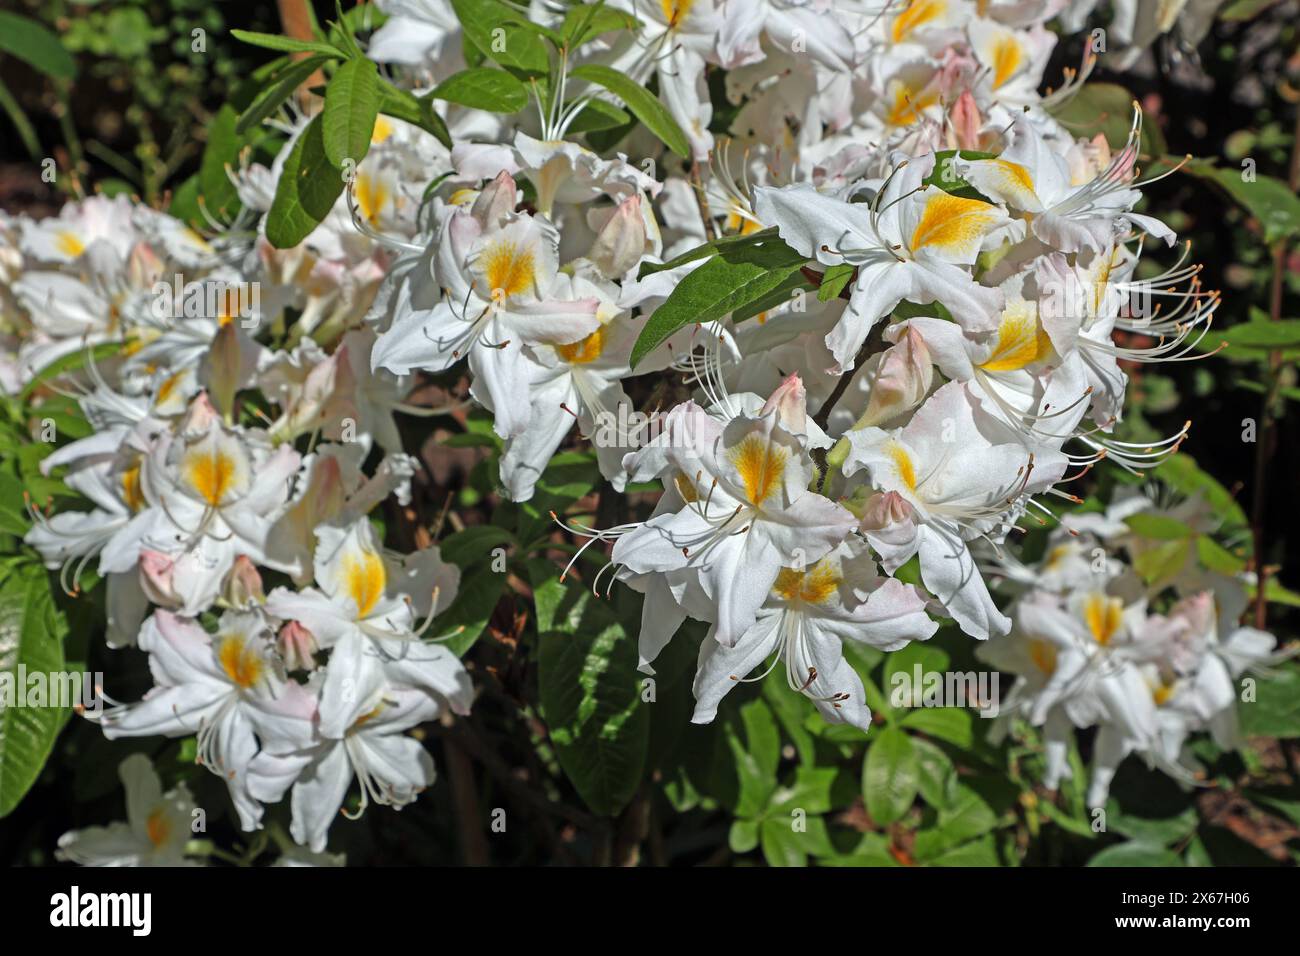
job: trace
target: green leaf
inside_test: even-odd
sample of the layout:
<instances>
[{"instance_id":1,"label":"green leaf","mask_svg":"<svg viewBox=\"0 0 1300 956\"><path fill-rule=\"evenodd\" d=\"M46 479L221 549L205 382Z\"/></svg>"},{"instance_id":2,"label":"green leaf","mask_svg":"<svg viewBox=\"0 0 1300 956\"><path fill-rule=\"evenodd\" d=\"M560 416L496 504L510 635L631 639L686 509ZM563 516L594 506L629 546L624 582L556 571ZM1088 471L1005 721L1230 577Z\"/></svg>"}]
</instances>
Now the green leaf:
<instances>
[{"instance_id":1,"label":"green leaf","mask_svg":"<svg viewBox=\"0 0 1300 956\"><path fill-rule=\"evenodd\" d=\"M868 749L863 771L862 787L867 810L877 824L890 824L902 817L912 805L919 788L919 775L915 750L908 735L896 727L887 727L878 733L875 740Z\"/></svg>"},{"instance_id":2,"label":"green leaf","mask_svg":"<svg viewBox=\"0 0 1300 956\"><path fill-rule=\"evenodd\" d=\"M1122 149L1127 141L1134 111L1134 98L1128 90L1119 85L1107 83L1088 83L1073 96L1049 112L1066 127L1073 136L1090 138L1101 132L1113 150ZM1139 147L1141 154L1150 157L1164 157L1168 151L1163 135L1154 121L1146 118L1142 125Z\"/></svg>"},{"instance_id":3,"label":"green leaf","mask_svg":"<svg viewBox=\"0 0 1300 956\"><path fill-rule=\"evenodd\" d=\"M368 59L359 58L349 60L341 66L328 83L322 116L322 139L326 156L334 166L343 169L350 159L353 169L363 160L370 147L380 103L379 78L376 65Z\"/></svg>"},{"instance_id":4,"label":"green leaf","mask_svg":"<svg viewBox=\"0 0 1300 956\"><path fill-rule=\"evenodd\" d=\"M1248 521L1244 511L1229 491L1214 478L1198 466L1194 458L1184 452L1179 452L1164 460L1154 472L1154 476L1188 497L1199 493L1203 495L1212 512L1222 517L1226 526L1246 526Z\"/></svg>"},{"instance_id":5,"label":"green leaf","mask_svg":"<svg viewBox=\"0 0 1300 956\"><path fill-rule=\"evenodd\" d=\"M664 263L654 263L646 262L641 265L638 277L642 279L658 272L667 271L696 260L708 258L728 249L734 250L762 244L779 235L776 227L770 227L755 233L723 237L709 241L688 251Z\"/></svg>"},{"instance_id":6,"label":"green leaf","mask_svg":"<svg viewBox=\"0 0 1300 956\"><path fill-rule=\"evenodd\" d=\"M26 402L34 392L47 382L66 372L73 371L81 368L91 359L97 362L110 358L122 349L125 343L114 342L99 344L64 355L40 369L19 395L19 401Z\"/></svg>"},{"instance_id":7,"label":"green leaf","mask_svg":"<svg viewBox=\"0 0 1300 956\"><path fill-rule=\"evenodd\" d=\"M431 96L467 107L501 113L513 113L525 108L528 100L527 88L513 75L502 70L484 67L468 69L455 74L442 82L432 92Z\"/></svg>"},{"instance_id":8,"label":"green leaf","mask_svg":"<svg viewBox=\"0 0 1300 956\"><path fill-rule=\"evenodd\" d=\"M541 713L548 727L558 761L587 805L597 814L613 817L627 804L639 786L646 757L650 726L650 712L642 701L636 642L614 616L609 604L592 595L588 587L574 581L567 586L559 582L556 568L548 561L532 561L529 568L536 603L539 638L538 673Z\"/></svg>"},{"instance_id":9,"label":"green leaf","mask_svg":"<svg viewBox=\"0 0 1300 956\"><path fill-rule=\"evenodd\" d=\"M918 834L914 848L915 857L919 860L932 860L945 852L992 830L997 825L997 815L981 795L969 787L959 784L950 805L940 809L935 826Z\"/></svg>"},{"instance_id":10,"label":"green leaf","mask_svg":"<svg viewBox=\"0 0 1300 956\"><path fill-rule=\"evenodd\" d=\"M1212 183L1224 191L1263 226L1265 244L1270 245L1277 241L1300 233L1300 200L1284 181L1272 177L1251 173L1251 181L1245 180L1246 170L1242 168L1219 168L1210 160L1193 160L1183 167L1188 173Z\"/></svg>"},{"instance_id":11,"label":"green leaf","mask_svg":"<svg viewBox=\"0 0 1300 956\"><path fill-rule=\"evenodd\" d=\"M1247 563L1245 559L1235 554L1207 535L1199 535L1196 540L1197 557L1202 565L1208 569L1226 575L1235 576L1241 573L1246 569Z\"/></svg>"},{"instance_id":12,"label":"green leaf","mask_svg":"<svg viewBox=\"0 0 1300 956\"><path fill-rule=\"evenodd\" d=\"M921 797L932 807L939 810L952 806L957 796L957 773L952 761L938 746L924 739L913 738L913 746L916 752L918 773L918 787Z\"/></svg>"},{"instance_id":13,"label":"green leaf","mask_svg":"<svg viewBox=\"0 0 1300 956\"><path fill-rule=\"evenodd\" d=\"M41 72L53 78L70 81L76 77L76 62L62 44L59 37L39 22L13 13L0 12L0 50L22 60Z\"/></svg>"},{"instance_id":14,"label":"green leaf","mask_svg":"<svg viewBox=\"0 0 1300 956\"><path fill-rule=\"evenodd\" d=\"M969 150L943 150L936 153L935 165L929 176L922 181L924 186L933 186L958 197L986 201L990 200L982 194L952 168L951 164L960 152L961 160L972 161L996 158L993 153Z\"/></svg>"},{"instance_id":15,"label":"green leaf","mask_svg":"<svg viewBox=\"0 0 1300 956\"><path fill-rule=\"evenodd\" d=\"M1086 865L1090 867L1180 867L1184 865L1182 859L1176 854L1160 845L1154 845L1137 842L1125 842L1107 847L1090 859Z\"/></svg>"},{"instance_id":16,"label":"green leaf","mask_svg":"<svg viewBox=\"0 0 1300 956\"><path fill-rule=\"evenodd\" d=\"M228 174L227 167L238 167L240 153L247 141L237 132L238 115L233 106L227 103L219 109L207 127L207 142L200 162L199 187L208 215L224 222L230 221L238 212L241 206L237 191Z\"/></svg>"},{"instance_id":17,"label":"green leaf","mask_svg":"<svg viewBox=\"0 0 1300 956\"><path fill-rule=\"evenodd\" d=\"M11 567L0 586L0 673L17 693L27 690L18 686L19 667L28 675L45 674L48 680L65 670L63 641L67 633L66 619L54 603L46 570L34 563L25 562ZM37 778L70 711L67 707L43 706L7 706L0 698L0 817L6 816L15 808Z\"/></svg>"},{"instance_id":18,"label":"green leaf","mask_svg":"<svg viewBox=\"0 0 1300 956\"><path fill-rule=\"evenodd\" d=\"M856 270L855 266L846 263L842 263L826 268L818 292L817 298L821 301L826 302L838 297L843 290L852 279Z\"/></svg>"},{"instance_id":19,"label":"green leaf","mask_svg":"<svg viewBox=\"0 0 1300 956\"><path fill-rule=\"evenodd\" d=\"M498 0L451 0L452 6L463 28L465 37L483 54L504 66L514 68L533 75L543 75L549 71L549 59L545 45L538 35L520 26L521 14Z\"/></svg>"},{"instance_id":20,"label":"green leaf","mask_svg":"<svg viewBox=\"0 0 1300 956\"><path fill-rule=\"evenodd\" d=\"M663 104L647 90L625 74L606 66L589 64L572 69L571 78L592 82L614 93L641 122L672 151L685 158L690 157L690 144L684 132Z\"/></svg>"},{"instance_id":21,"label":"green leaf","mask_svg":"<svg viewBox=\"0 0 1300 956\"><path fill-rule=\"evenodd\" d=\"M575 48L602 34L624 29L631 30L636 28L637 22L635 17L623 11L614 9L601 4L581 4L570 9L566 15L559 32L565 39L570 48Z\"/></svg>"},{"instance_id":22,"label":"green leaf","mask_svg":"<svg viewBox=\"0 0 1300 956\"><path fill-rule=\"evenodd\" d=\"M1142 537L1157 540L1173 541L1190 537L1193 533L1191 528L1179 520L1166 516L1152 513L1140 512L1125 519L1125 523L1133 532Z\"/></svg>"},{"instance_id":23,"label":"green leaf","mask_svg":"<svg viewBox=\"0 0 1300 956\"><path fill-rule=\"evenodd\" d=\"M337 48L326 42L302 40L278 35L235 29L231 29L231 35L244 42L258 47L285 52L307 52L325 55L337 59L343 58L345 54Z\"/></svg>"},{"instance_id":24,"label":"green leaf","mask_svg":"<svg viewBox=\"0 0 1300 956\"><path fill-rule=\"evenodd\" d=\"M973 717L971 711L957 707L930 707L914 709L907 713L901 722L902 726L948 742L962 748L969 748L973 741Z\"/></svg>"},{"instance_id":25,"label":"green leaf","mask_svg":"<svg viewBox=\"0 0 1300 956\"><path fill-rule=\"evenodd\" d=\"M806 260L776 236L759 243L725 249L683 278L665 301L656 309L643 329L633 349L631 363L633 368L649 353L684 326L712 321L761 298L782 285L791 274L799 270Z\"/></svg>"},{"instance_id":26,"label":"green leaf","mask_svg":"<svg viewBox=\"0 0 1300 956\"><path fill-rule=\"evenodd\" d=\"M267 219L266 234L272 246L282 249L292 248L304 240L329 213L344 187L344 176L341 170L329 161L324 149L322 116L317 114L295 142L286 160Z\"/></svg>"},{"instance_id":27,"label":"green leaf","mask_svg":"<svg viewBox=\"0 0 1300 956\"><path fill-rule=\"evenodd\" d=\"M244 111L239 116L234 129L237 134L242 135L276 112L285 101L319 68L332 59L323 55L314 55L292 63L276 74L271 83L260 91Z\"/></svg>"},{"instance_id":28,"label":"green leaf","mask_svg":"<svg viewBox=\"0 0 1300 956\"><path fill-rule=\"evenodd\" d=\"M571 134L598 132L617 129L635 123L634 118L628 113L615 105L604 100L593 99L586 102L577 115L569 124L568 129Z\"/></svg>"},{"instance_id":29,"label":"green leaf","mask_svg":"<svg viewBox=\"0 0 1300 956\"><path fill-rule=\"evenodd\" d=\"M1243 735L1282 738L1300 738L1300 668L1293 663L1277 668L1276 676L1268 679L1256 678L1255 701L1241 701L1237 706L1238 714Z\"/></svg>"},{"instance_id":30,"label":"green leaf","mask_svg":"<svg viewBox=\"0 0 1300 956\"><path fill-rule=\"evenodd\" d=\"M1186 566L1192 551L1192 542L1189 537L1177 540L1166 541L1136 555L1133 561L1134 568L1148 585L1155 589L1159 589L1172 581Z\"/></svg>"},{"instance_id":31,"label":"green leaf","mask_svg":"<svg viewBox=\"0 0 1300 956\"><path fill-rule=\"evenodd\" d=\"M379 112L420 127L433 135L449 150L453 144L450 134L443 119L433 108L432 98L417 98L408 91L398 89L386 81L381 81Z\"/></svg>"}]
</instances>

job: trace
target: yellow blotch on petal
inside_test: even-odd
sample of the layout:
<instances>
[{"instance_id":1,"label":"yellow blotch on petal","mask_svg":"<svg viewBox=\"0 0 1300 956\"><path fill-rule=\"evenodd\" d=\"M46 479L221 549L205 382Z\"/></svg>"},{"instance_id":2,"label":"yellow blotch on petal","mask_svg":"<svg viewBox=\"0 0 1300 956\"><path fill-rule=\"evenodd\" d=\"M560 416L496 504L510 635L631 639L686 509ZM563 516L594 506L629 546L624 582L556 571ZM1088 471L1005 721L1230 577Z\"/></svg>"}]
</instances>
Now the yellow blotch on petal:
<instances>
[{"instance_id":1,"label":"yellow blotch on petal","mask_svg":"<svg viewBox=\"0 0 1300 956\"><path fill-rule=\"evenodd\" d=\"M85 245L78 236L70 231L65 230L58 232L56 240L56 247L64 254L72 258L78 257L85 251Z\"/></svg>"},{"instance_id":2,"label":"yellow blotch on petal","mask_svg":"<svg viewBox=\"0 0 1300 956\"><path fill-rule=\"evenodd\" d=\"M186 452L183 465L183 473L190 486L205 502L214 507L221 506L235 489L239 472L239 462L226 450L213 443Z\"/></svg>"},{"instance_id":3,"label":"yellow blotch on petal","mask_svg":"<svg viewBox=\"0 0 1300 956\"><path fill-rule=\"evenodd\" d=\"M776 491L781 481L789 455L787 450L768 441L758 435L750 435L744 439L728 453L743 483L748 501L755 506L760 505Z\"/></svg>"},{"instance_id":4,"label":"yellow blotch on petal","mask_svg":"<svg viewBox=\"0 0 1300 956\"><path fill-rule=\"evenodd\" d=\"M163 808L157 808L148 816L145 826L147 838L153 847L160 847L166 843L170 836L172 828Z\"/></svg>"},{"instance_id":5,"label":"yellow blotch on petal","mask_svg":"<svg viewBox=\"0 0 1300 956\"><path fill-rule=\"evenodd\" d=\"M999 326L995 348L987 360L978 366L982 369L989 372L1003 372L1020 370L1026 366L1046 358L1051 354L1051 342L1038 320L1033 305L1028 303L1010 307L1004 312Z\"/></svg>"},{"instance_id":6,"label":"yellow blotch on petal","mask_svg":"<svg viewBox=\"0 0 1300 956\"><path fill-rule=\"evenodd\" d=\"M899 478L909 490L916 491L916 478L915 467L910 454L904 446L895 441L891 441L887 447L886 451L895 467Z\"/></svg>"},{"instance_id":7,"label":"yellow blotch on petal","mask_svg":"<svg viewBox=\"0 0 1300 956\"><path fill-rule=\"evenodd\" d=\"M890 105L885 116L885 121L888 125L896 127L907 127L918 121L922 112L940 101L938 91L929 87L920 91L915 90L901 82L892 82L889 89Z\"/></svg>"},{"instance_id":8,"label":"yellow blotch on petal","mask_svg":"<svg viewBox=\"0 0 1300 956\"><path fill-rule=\"evenodd\" d=\"M694 503L700 501L700 496L695 486L685 473L680 471L676 471L673 476L674 485L684 501L688 503Z\"/></svg>"},{"instance_id":9,"label":"yellow blotch on petal","mask_svg":"<svg viewBox=\"0 0 1300 956\"><path fill-rule=\"evenodd\" d=\"M534 252L531 247L522 248L516 243L503 237L488 246L484 253L485 272L491 297L509 297L526 291L535 281L536 266Z\"/></svg>"},{"instance_id":10,"label":"yellow blotch on petal","mask_svg":"<svg viewBox=\"0 0 1300 956\"><path fill-rule=\"evenodd\" d=\"M1164 706L1172 697L1176 688L1174 684L1166 684L1162 682L1155 686L1152 690L1153 699L1157 706Z\"/></svg>"},{"instance_id":11,"label":"yellow blotch on petal","mask_svg":"<svg viewBox=\"0 0 1300 956\"><path fill-rule=\"evenodd\" d=\"M963 198L940 192L930 197L927 201L920 219L911 238L910 247L914 251L927 247L935 247L941 249L957 249L979 239L988 227L997 221L997 212L993 206L982 201Z\"/></svg>"},{"instance_id":12,"label":"yellow blotch on petal","mask_svg":"<svg viewBox=\"0 0 1300 956\"><path fill-rule=\"evenodd\" d=\"M264 659L255 646L242 635L231 635L220 638L217 650L218 659L224 672L233 683L244 689L252 688L262 679L265 669Z\"/></svg>"},{"instance_id":13,"label":"yellow blotch on petal","mask_svg":"<svg viewBox=\"0 0 1300 956\"><path fill-rule=\"evenodd\" d=\"M992 50L993 85L994 89L1000 87L1012 77L1020 67L1024 59L1022 47L1016 38L1010 34L997 38Z\"/></svg>"},{"instance_id":14,"label":"yellow blotch on petal","mask_svg":"<svg viewBox=\"0 0 1300 956\"><path fill-rule=\"evenodd\" d=\"M571 364L585 364L597 360L602 354L605 346L606 328L601 326L584 338L576 342L556 346L556 351L563 360Z\"/></svg>"},{"instance_id":15,"label":"yellow blotch on petal","mask_svg":"<svg viewBox=\"0 0 1300 956\"><path fill-rule=\"evenodd\" d=\"M374 552L364 548L345 558L343 568L345 593L353 599L357 607L359 617L366 617L383 596L386 586L386 572L382 558Z\"/></svg>"},{"instance_id":16,"label":"yellow blotch on petal","mask_svg":"<svg viewBox=\"0 0 1300 956\"><path fill-rule=\"evenodd\" d=\"M822 604L834 595L841 581L837 568L830 561L822 560L804 572L786 567L781 570L773 587L773 593L790 602L799 601L812 604Z\"/></svg>"},{"instance_id":17,"label":"yellow blotch on petal","mask_svg":"<svg viewBox=\"0 0 1300 956\"><path fill-rule=\"evenodd\" d=\"M359 210L365 219L372 224L376 224L379 216L389 197L389 193L386 184L376 177L363 173L357 173L354 183L354 193Z\"/></svg>"},{"instance_id":18,"label":"yellow blotch on petal","mask_svg":"<svg viewBox=\"0 0 1300 956\"><path fill-rule=\"evenodd\" d=\"M121 480L123 501L133 513L138 512L145 506L145 500L141 489L140 464L136 465L122 473Z\"/></svg>"},{"instance_id":19,"label":"yellow blotch on petal","mask_svg":"<svg viewBox=\"0 0 1300 956\"><path fill-rule=\"evenodd\" d=\"M895 17L890 32L894 43L902 43L918 28L943 16L947 10L947 0L913 0Z\"/></svg>"},{"instance_id":20,"label":"yellow blotch on petal","mask_svg":"<svg viewBox=\"0 0 1300 956\"><path fill-rule=\"evenodd\" d=\"M1107 597L1104 593L1094 592L1086 599L1083 610L1084 620L1097 643L1102 646L1107 646L1122 625L1123 603L1121 599L1114 597Z\"/></svg>"},{"instance_id":21,"label":"yellow blotch on petal","mask_svg":"<svg viewBox=\"0 0 1300 956\"><path fill-rule=\"evenodd\" d=\"M1046 676L1050 677L1055 671L1057 664L1057 650L1055 646L1048 642L1031 638L1029 642L1029 656L1036 667Z\"/></svg>"},{"instance_id":22,"label":"yellow blotch on petal","mask_svg":"<svg viewBox=\"0 0 1300 956\"><path fill-rule=\"evenodd\" d=\"M381 143L391 136L394 131L394 127L391 121L381 115L376 117L375 123L373 128L371 140L372 145Z\"/></svg>"},{"instance_id":23,"label":"yellow blotch on petal","mask_svg":"<svg viewBox=\"0 0 1300 956\"><path fill-rule=\"evenodd\" d=\"M661 0L661 7L664 17L671 29L680 25L690 13L694 0Z\"/></svg>"}]
</instances>

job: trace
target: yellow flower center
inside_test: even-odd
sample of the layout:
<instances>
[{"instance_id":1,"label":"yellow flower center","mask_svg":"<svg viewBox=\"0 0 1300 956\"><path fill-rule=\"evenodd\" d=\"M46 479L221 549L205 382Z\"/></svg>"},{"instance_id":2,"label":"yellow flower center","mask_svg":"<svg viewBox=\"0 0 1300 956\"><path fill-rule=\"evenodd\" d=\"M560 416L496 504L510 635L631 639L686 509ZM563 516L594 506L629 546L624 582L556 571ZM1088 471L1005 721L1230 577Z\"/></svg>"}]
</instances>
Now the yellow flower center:
<instances>
[{"instance_id":1,"label":"yellow flower center","mask_svg":"<svg viewBox=\"0 0 1300 956\"><path fill-rule=\"evenodd\" d=\"M244 689L252 688L262 679L265 667L263 657L252 643L242 635L228 635L220 639L217 650L218 658L224 672L233 683Z\"/></svg>"},{"instance_id":2,"label":"yellow flower center","mask_svg":"<svg viewBox=\"0 0 1300 956\"><path fill-rule=\"evenodd\" d=\"M746 497L753 506L761 505L777 488L783 475L788 457L787 450L772 443L757 435L749 435L728 453L744 485Z\"/></svg>"}]
</instances>

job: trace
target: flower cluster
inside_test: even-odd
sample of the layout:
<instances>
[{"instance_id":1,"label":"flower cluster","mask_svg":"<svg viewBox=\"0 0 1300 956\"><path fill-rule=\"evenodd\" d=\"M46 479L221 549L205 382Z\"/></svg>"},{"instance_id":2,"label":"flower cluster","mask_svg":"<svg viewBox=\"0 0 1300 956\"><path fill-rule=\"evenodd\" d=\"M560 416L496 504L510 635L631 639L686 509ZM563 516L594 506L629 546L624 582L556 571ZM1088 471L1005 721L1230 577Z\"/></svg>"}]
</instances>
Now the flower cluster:
<instances>
[{"instance_id":1,"label":"flower cluster","mask_svg":"<svg viewBox=\"0 0 1300 956\"><path fill-rule=\"evenodd\" d=\"M1041 497L1078 500L1059 486L1105 458L1134 472L1161 461L1186 434L1133 445L1118 436L1127 379L1119 363L1186 359L1219 304L1182 258L1159 275L1137 278L1144 245L1175 244L1166 225L1140 212L1140 110L1124 143L1076 138L1051 112L1080 89L1096 57L1089 51L1053 93L1041 95L1060 2L741 0L615 0L607 18L554 51L547 81L529 84L537 111L508 114L448 105L441 138L410 115L380 115L344 190L290 249L271 241L285 190L296 190L321 125L292 102L266 121L274 152L245 151L226 170L242 211L201 229L118 196L71 202L55 220L0 220L0 305L13 331L1 370L5 389L70 382L92 432L43 459L89 507L33 516L29 541L72 590L92 560L108 583L108 643L147 653L155 689L102 715L106 736L197 736L200 761L224 779L245 830L259 828L265 804L290 796L293 838L319 852L355 778L366 802L403 806L434 779L429 754L403 731L472 700L468 675L433 621L456 595L460 573L431 545L405 555L386 550L370 513L390 496L405 503L418 462L405 450L393 415L428 413L407 403L417 376L464 366L470 398L493 416L503 495L524 502L576 427L612 488L661 481L653 515L608 529L565 523L588 544L612 542L613 577L646 594L639 653L646 670L688 617L708 623L695 682L695 721L709 721L736 682L775 667L831 721L870 726L861 680L841 651L846 639L889 650L932 636L944 617L994 651L1026 655L1024 708L1057 739L1069 722L1109 727L1108 751L1176 752L1179 731L1155 715L1163 693L1186 730L1222 727L1221 677L1237 673L1259 638L1213 637L1216 616L1198 596L1163 617L1131 614L1103 585L1074 580L1023 597L1008 615L993 602L971 543L999 546L1020 522L1054 516ZM392 3L366 54L418 96L463 71L467 37L447 0ZM719 265L783 271L762 300L696 296ZM646 418L637 377L683 378L691 397ZM616 150L597 148L594 131L621 104L644 121ZM172 828L151 816L131 828L170 860ZM537 3L529 15L554 36L573 12ZM725 118L706 79L725 70ZM676 130L685 140L685 162L661 150ZM1142 716L1123 709L1137 688L1147 695ZM1129 657L1130 642L1162 649ZM84 837L66 849L92 857Z\"/></svg>"},{"instance_id":2,"label":"flower cluster","mask_svg":"<svg viewBox=\"0 0 1300 956\"><path fill-rule=\"evenodd\" d=\"M1237 579L1187 565L1154 587L1112 552L1121 548L1136 562L1158 544L1141 538L1125 520L1134 516L1166 518L1208 533L1217 522L1203 500L1191 498L1172 508L1161 508L1140 493L1119 499L1104 513L1070 515L1053 537L1042 560L1031 568L1003 555L996 570L1022 591L1009 611L1014 623L1010 635L989 641L978 650L985 662L1017 676L1011 694L1002 700L995 742L1020 718L1041 729L1045 747L1045 785L1052 790L1071 775L1069 756L1074 728L1096 727L1092 772L1085 800L1091 808L1104 806L1118 765L1132 753L1183 783L1192 783L1199 768L1185 745L1193 732L1208 731L1223 750L1239 749L1237 700L1248 695L1237 683L1248 672L1259 674L1290 654L1275 651L1275 636L1255 628L1237 626L1248 604L1245 590Z\"/></svg>"}]
</instances>

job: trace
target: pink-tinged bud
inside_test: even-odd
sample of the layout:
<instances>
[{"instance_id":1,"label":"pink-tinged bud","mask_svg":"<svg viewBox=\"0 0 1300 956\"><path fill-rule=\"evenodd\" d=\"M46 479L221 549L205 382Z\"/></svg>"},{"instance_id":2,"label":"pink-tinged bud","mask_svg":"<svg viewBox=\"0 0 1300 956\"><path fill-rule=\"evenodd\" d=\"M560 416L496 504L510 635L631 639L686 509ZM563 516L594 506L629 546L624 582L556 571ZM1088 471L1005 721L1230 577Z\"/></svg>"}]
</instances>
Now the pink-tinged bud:
<instances>
[{"instance_id":1,"label":"pink-tinged bud","mask_svg":"<svg viewBox=\"0 0 1300 956\"><path fill-rule=\"evenodd\" d=\"M883 353L872 382L868 406L855 427L865 427L879 424L917 407L927 395L933 382L933 366L928 348L920 334L909 327L901 340Z\"/></svg>"},{"instance_id":2,"label":"pink-tinged bud","mask_svg":"<svg viewBox=\"0 0 1300 956\"><path fill-rule=\"evenodd\" d=\"M792 374L782 382L767 400L759 413L764 417L775 410L779 422L785 429L793 434L802 435L807 432L806 390L797 372Z\"/></svg>"},{"instance_id":3,"label":"pink-tinged bud","mask_svg":"<svg viewBox=\"0 0 1300 956\"><path fill-rule=\"evenodd\" d=\"M164 266L162 261L150 246L143 242L139 242L133 248L129 256L128 265L129 283L136 288L146 288L152 286L161 279Z\"/></svg>"},{"instance_id":4,"label":"pink-tinged bud","mask_svg":"<svg viewBox=\"0 0 1300 956\"><path fill-rule=\"evenodd\" d=\"M956 148L961 149L975 150L980 148L980 131L983 125L983 119L973 96L967 89L957 99L950 111L951 128L955 138Z\"/></svg>"},{"instance_id":5,"label":"pink-tinged bud","mask_svg":"<svg viewBox=\"0 0 1300 956\"><path fill-rule=\"evenodd\" d=\"M637 193L626 198L616 206L601 227L588 257L607 279L619 279L638 263L647 250L647 233L641 207L641 195Z\"/></svg>"},{"instance_id":6,"label":"pink-tinged bud","mask_svg":"<svg viewBox=\"0 0 1300 956\"><path fill-rule=\"evenodd\" d=\"M277 638L279 651L287 671L304 670L314 670L316 666L314 656L319 649L316 639L310 631L297 621L290 621L281 628Z\"/></svg>"},{"instance_id":7,"label":"pink-tinged bud","mask_svg":"<svg viewBox=\"0 0 1300 956\"><path fill-rule=\"evenodd\" d=\"M229 605L238 609L245 609L264 602L265 598L261 576L253 562L246 555L238 555L223 585L222 596Z\"/></svg>"},{"instance_id":8,"label":"pink-tinged bud","mask_svg":"<svg viewBox=\"0 0 1300 956\"><path fill-rule=\"evenodd\" d=\"M207 433L213 422L218 422L221 418L205 391L201 391L195 396L187 410L181 425L181 433L186 436L199 436Z\"/></svg>"},{"instance_id":9,"label":"pink-tinged bud","mask_svg":"<svg viewBox=\"0 0 1300 956\"><path fill-rule=\"evenodd\" d=\"M897 492L892 491L874 495L867 503L859 526L862 531L878 531L900 523L909 521L913 514L913 506Z\"/></svg>"},{"instance_id":10,"label":"pink-tinged bud","mask_svg":"<svg viewBox=\"0 0 1300 956\"><path fill-rule=\"evenodd\" d=\"M142 548L139 559L140 581L143 591L152 603L167 608L176 608L184 603L180 596L176 593L173 582L174 560L168 556L159 552Z\"/></svg>"},{"instance_id":11,"label":"pink-tinged bud","mask_svg":"<svg viewBox=\"0 0 1300 956\"><path fill-rule=\"evenodd\" d=\"M1195 594L1181 600L1172 609L1170 617L1180 617L1186 621L1191 634L1197 638L1206 635L1215 629L1215 606L1212 593L1207 591Z\"/></svg>"},{"instance_id":12,"label":"pink-tinged bud","mask_svg":"<svg viewBox=\"0 0 1300 956\"><path fill-rule=\"evenodd\" d=\"M480 193L471 208L471 214L486 228L493 226L505 215L514 211L517 204L517 186L515 180L508 171L502 170Z\"/></svg>"}]
</instances>

